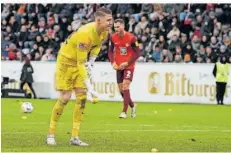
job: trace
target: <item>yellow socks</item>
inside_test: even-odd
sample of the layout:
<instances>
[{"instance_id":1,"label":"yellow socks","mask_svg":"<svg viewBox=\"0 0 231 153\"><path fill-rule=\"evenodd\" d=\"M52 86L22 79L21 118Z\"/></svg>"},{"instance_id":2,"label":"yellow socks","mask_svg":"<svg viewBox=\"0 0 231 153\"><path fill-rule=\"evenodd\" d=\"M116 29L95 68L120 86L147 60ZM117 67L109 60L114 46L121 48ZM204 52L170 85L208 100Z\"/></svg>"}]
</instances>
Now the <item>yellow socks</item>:
<instances>
[{"instance_id":1,"label":"yellow socks","mask_svg":"<svg viewBox=\"0 0 231 153\"><path fill-rule=\"evenodd\" d=\"M79 93L76 97L76 102L74 107L73 116L73 122L72 137L77 137L79 132L80 126L81 120L82 122L84 107L85 109L85 105L87 98L86 93Z\"/></svg>"},{"instance_id":2,"label":"yellow socks","mask_svg":"<svg viewBox=\"0 0 231 153\"><path fill-rule=\"evenodd\" d=\"M68 102L64 102L59 98L57 102L56 103L53 108L51 117L49 130L49 134L55 134L57 122L58 122L63 112L64 108L67 103Z\"/></svg>"}]
</instances>

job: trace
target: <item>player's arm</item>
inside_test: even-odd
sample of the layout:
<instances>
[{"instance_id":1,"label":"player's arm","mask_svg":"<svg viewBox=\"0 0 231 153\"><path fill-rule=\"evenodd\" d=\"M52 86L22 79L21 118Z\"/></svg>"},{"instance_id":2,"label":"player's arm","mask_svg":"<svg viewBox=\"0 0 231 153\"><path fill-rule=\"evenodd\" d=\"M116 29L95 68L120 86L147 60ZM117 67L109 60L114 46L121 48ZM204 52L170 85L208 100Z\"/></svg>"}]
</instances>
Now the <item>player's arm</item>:
<instances>
[{"instance_id":1,"label":"player's arm","mask_svg":"<svg viewBox=\"0 0 231 153\"><path fill-rule=\"evenodd\" d=\"M88 61L89 63L90 61L91 66L93 66L96 59L101 49L101 45L97 46L95 48L91 49L89 54ZM106 41L108 37L108 32L104 32L103 37L104 37L104 41Z\"/></svg>"},{"instance_id":2,"label":"player's arm","mask_svg":"<svg viewBox=\"0 0 231 153\"><path fill-rule=\"evenodd\" d=\"M88 60L86 64L85 62L85 66L87 69L88 76L92 83L93 79L93 76L92 71L93 71L94 63L100 51L100 46L96 46L98 47L93 48L88 55Z\"/></svg>"},{"instance_id":3,"label":"player's arm","mask_svg":"<svg viewBox=\"0 0 231 153\"><path fill-rule=\"evenodd\" d=\"M77 68L78 66L80 76L85 80L89 79L88 78L87 71L85 65L85 64L87 61L88 53L90 45L90 40L87 34L83 33L78 33L80 34L76 35L78 41L77 44Z\"/></svg>"},{"instance_id":4,"label":"player's arm","mask_svg":"<svg viewBox=\"0 0 231 153\"><path fill-rule=\"evenodd\" d=\"M129 60L126 62L121 63L119 67L120 70L122 70L127 67L131 65L132 63L136 61L136 60L140 55L140 51L138 42L136 38L136 37L133 36L131 43L131 45L133 53Z\"/></svg>"},{"instance_id":5,"label":"player's arm","mask_svg":"<svg viewBox=\"0 0 231 153\"><path fill-rule=\"evenodd\" d=\"M90 51L89 57L87 58L89 58L88 61L91 65L92 66L93 66L96 59L99 53L101 48L100 47L102 46L98 46L96 47Z\"/></svg>"},{"instance_id":6,"label":"player's arm","mask_svg":"<svg viewBox=\"0 0 231 153\"><path fill-rule=\"evenodd\" d=\"M133 56L131 56L131 57L128 61L128 66L134 62L138 59L140 55L140 51L138 42L136 37L133 37L132 39L131 46L133 50Z\"/></svg>"},{"instance_id":7,"label":"player's arm","mask_svg":"<svg viewBox=\"0 0 231 153\"><path fill-rule=\"evenodd\" d=\"M94 90L92 86L89 78L87 74L87 70L85 65L87 62L88 57L88 53L90 49L91 44L91 40L90 39L86 33L80 33L76 35L77 41L78 39L77 48L77 66L79 70L80 77L82 77L89 93L94 97L98 97L98 95Z\"/></svg>"}]
</instances>

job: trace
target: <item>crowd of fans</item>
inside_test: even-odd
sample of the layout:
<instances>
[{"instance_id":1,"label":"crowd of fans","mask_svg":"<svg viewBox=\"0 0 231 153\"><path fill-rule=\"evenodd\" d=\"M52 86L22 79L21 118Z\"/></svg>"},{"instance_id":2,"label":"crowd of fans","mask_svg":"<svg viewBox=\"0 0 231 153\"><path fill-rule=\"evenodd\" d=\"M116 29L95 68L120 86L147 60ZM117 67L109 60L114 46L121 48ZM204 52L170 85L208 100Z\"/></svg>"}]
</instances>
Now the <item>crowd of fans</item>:
<instances>
[{"instance_id":1,"label":"crowd of fans","mask_svg":"<svg viewBox=\"0 0 231 153\"><path fill-rule=\"evenodd\" d=\"M85 24L94 20L94 12L99 7L106 7L112 10L114 18L124 18L126 25L126 30L136 35L139 41L141 52L141 56L137 61L144 62L165 62L183 63L207 63L216 62L219 56L226 56L231 64L231 4L2 4L1 7L1 60L22 60L22 55L26 55L30 60L55 61L61 44L72 32L77 30L80 26ZM109 44L105 42L96 61L108 61L107 53Z\"/></svg>"}]
</instances>

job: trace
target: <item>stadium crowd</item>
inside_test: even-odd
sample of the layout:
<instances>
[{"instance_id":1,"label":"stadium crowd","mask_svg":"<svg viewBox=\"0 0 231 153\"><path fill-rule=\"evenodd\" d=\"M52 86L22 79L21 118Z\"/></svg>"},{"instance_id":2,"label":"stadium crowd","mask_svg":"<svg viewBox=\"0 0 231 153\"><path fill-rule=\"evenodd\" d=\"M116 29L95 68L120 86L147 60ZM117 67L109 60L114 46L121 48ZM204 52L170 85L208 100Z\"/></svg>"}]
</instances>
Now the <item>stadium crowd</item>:
<instances>
[{"instance_id":1,"label":"stadium crowd","mask_svg":"<svg viewBox=\"0 0 231 153\"><path fill-rule=\"evenodd\" d=\"M103 6L111 9L115 18L124 18L126 25L126 30L136 35L139 41L141 52L141 57L137 60L140 62L153 62L196 63L212 63L216 62L219 56L226 56L231 64L231 4L1 4L1 60L21 60L24 53L30 60L55 61L61 44L72 32L77 30L80 26L94 20L94 13L96 9ZM105 42L96 61L108 61L108 42Z\"/></svg>"}]
</instances>

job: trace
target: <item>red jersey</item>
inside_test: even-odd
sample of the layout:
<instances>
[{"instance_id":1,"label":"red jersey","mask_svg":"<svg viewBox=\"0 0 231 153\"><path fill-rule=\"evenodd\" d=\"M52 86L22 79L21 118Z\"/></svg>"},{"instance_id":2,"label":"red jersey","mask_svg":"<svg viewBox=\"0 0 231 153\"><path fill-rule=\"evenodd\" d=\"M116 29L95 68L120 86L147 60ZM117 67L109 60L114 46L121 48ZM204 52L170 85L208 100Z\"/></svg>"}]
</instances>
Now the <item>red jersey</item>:
<instances>
[{"instance_id":1,"label":"red jersey","mask_svg":"<svg viewBox=\"0 0 231 153\"><path fill-rule=\"evenodd\" d=\"M125 69L134 69L135 64L135 60L138 58L140 53L137 40L135 36L132 34L128 32L125 32L123 37L121 37L118 33L114 33L111 37L111 45L113 49L111 49L111 52L113 52L113 55L111 61L115 62L118 66L122 63L124 62L128 62L129 64L129 66ZM110 54L109 57L110 59Z\"/></svg>"}]
</instances>

